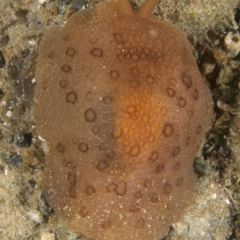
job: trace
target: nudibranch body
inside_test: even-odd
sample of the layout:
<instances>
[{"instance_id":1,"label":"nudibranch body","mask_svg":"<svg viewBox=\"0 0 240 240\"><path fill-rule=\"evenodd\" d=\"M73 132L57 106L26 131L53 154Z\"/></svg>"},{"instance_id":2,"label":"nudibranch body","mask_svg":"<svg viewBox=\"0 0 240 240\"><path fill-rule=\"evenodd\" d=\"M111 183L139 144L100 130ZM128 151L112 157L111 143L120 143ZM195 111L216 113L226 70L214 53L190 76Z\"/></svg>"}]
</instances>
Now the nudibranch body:
<instances>
[{"instance_id":1,"label":"nudibranch body","mask_svg":"<svg viewBox=\"0 0 240 240\"><path fill-rule=\"evenodd\" d=\"M74 13L69 19L64 27L56 26L47 31L40 42L36 75L37 83L34 107L34 115L37 133L46 140L49 145L44 175L44 195L51 206L66 225L72 230L99 240L149 240L161 238L165 235L170 224L180 219L186 208L193 203L195 196L195 175L193 171L193 160L199 151L212 116L212 103L211 94L198 69L186 36L179 28L169 23L149 17L157 1L147 0L135 14L127 0L101 2L93 9L87 9Z\"/></svg>"}]
</instances>

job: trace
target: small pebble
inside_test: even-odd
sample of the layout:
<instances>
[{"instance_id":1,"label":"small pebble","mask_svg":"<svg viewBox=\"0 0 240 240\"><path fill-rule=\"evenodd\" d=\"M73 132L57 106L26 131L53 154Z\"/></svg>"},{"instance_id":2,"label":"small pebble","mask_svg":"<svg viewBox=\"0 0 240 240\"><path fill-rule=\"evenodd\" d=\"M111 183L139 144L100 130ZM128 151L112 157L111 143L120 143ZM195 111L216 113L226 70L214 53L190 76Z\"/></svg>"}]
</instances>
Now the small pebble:
<instances>
[{"instance_id":1,"label":"small pebble","mask_svg":"<svg viewBox=\"0 0 240 240\"><path fill-rule=\"evenodd\" d=\"M9 37L10 36L7 35L3 36L0 40L0 47L3 47L7 45L9 41Z\"/></svg>"},{"instance_id":2,"label":"small pebble","mask_svg":"<svg viewBox=\"0 0 240 240\"><path fill-rule=\"evenodd\" d=\"M16 143L18 147L24 148L25 147L30 147L32 142L32 133L30 132L26 133L23 133L23 134L19 136L19 138Z\"/></svg>"},{"instance_id":3,"label":"small pebble","mask_svg":"<svg viewBox=\"0 0 240 240\"><path fill-rule=\"evenodd\" d=\"M22 158L19 154L15 153L13 153L13 155L12 153L8 159L7 158L7 163L13 166L17 166L22 162Z\"/></svg>"},{"instance_id":4,"label":"small pebble","mask_svg":"<svg viewBox=\"0 0 240 240\"><path fill-rule=\"evenodd\" d=\"M42 240L55 240L55 236L54 233L46 232L42 234L41 239Z\"/></svg>"},{"instance_id":5,"label":"small pebble","mask_svg":"<svg viewBox=\"0 0 240 240\"><path fill-rule=\"evenodd\" d=\"M30 179L29 181L28 179L28 182L33 189L36 185L36 181L34 179Z\"/></svg>"},{"instance_id":6,"label":"small pebble","mask_svg":"<svg viewBox=\"0 0 240 240\"><path fill-rule=\"evenodd\" d=\"M42 223L43 221L43 217L40 211L33 209L31 210L26 213L28 217L32 220L37 223Z\"/></svg>"}]
</instances>

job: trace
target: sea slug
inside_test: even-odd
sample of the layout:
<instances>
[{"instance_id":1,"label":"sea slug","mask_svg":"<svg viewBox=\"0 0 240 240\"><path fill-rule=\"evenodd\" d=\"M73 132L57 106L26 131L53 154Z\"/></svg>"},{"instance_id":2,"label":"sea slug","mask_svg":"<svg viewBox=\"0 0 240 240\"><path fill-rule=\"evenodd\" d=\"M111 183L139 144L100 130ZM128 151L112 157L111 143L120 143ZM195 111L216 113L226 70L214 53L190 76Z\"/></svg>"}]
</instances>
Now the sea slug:
<instances>
[{"instance_id":1,"label":"sea slug","mask_svg":"<svg viewBox=\"0 0 240 240\"><path fill-rule=\"evenodd\" d=\"M212 116L212 104L211 93L199 71L185 35L179 28L169 23L150 16L151 12L156 4L156 0L148 0L134 13L129 2L124 0L100 2L95 8L78 11L71 16L64 27L56 26L48 30L40 41L36 77L37 82L34 107L33 111L37 133L48 142L49 149L45 166L43 192L47 200L58 216L71 230L99 240L146 240L159 239L165 235L170 224L180 219L189 205L194 202L196 183L193 168L193 161L200 149Z\"/></svg>"}]
</instances>

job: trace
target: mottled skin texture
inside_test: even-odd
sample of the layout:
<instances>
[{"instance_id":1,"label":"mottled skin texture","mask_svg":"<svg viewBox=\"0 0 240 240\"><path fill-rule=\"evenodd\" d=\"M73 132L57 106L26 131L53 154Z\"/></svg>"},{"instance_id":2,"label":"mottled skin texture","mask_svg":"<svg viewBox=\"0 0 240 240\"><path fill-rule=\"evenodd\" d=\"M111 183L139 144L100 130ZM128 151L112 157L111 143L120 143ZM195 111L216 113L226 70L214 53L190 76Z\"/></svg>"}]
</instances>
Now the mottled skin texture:
<instances>
[{"instance_id":1,"label":"mottled skin texture","mask_svg":"<svg viewBox=\"0 0 240 240\"><path fill-rule=\"evenodd\" d=\"M193 160L200 148L212 115L211 94L199 72L191 52L191 48L184 34L175 26L166 22L129 13L123 14L116 2L102 2L94 9L80 11L72 15L64 27L54 27L47 31L40 43L36 76L37 82L34 112L37 133L46 140L49 145L44 175L44 195L59 217L72 230L100 240L104 239L109 240L149 240L164 237L170 224L180 219L186 209L195 199L195 176L193 170Z\"/></svg>"}]
</instances>

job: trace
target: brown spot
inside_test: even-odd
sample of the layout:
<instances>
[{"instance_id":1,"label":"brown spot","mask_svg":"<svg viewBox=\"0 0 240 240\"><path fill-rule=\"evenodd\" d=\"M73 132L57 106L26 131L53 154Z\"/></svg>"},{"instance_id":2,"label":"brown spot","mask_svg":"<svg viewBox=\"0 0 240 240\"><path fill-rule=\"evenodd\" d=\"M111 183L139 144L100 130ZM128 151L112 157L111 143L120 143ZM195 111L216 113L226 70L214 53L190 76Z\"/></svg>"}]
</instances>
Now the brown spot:
<instances>
[{"instance_id":1,"label":"brown spot","mask_svg":"<svg viewBox=\"0 0 240 240\"><path fill-rule=\"evenodd\" d=\"M66 55L73 57L76 53L74 49L69 47L66 51Z\"/></svg>"},{"instance_id":2,"label":"brown spot","mask_svg":"<svg viewBox=\"0 0 240 240\"><path fill-rule=\"evenodd\" d=\"M77 198L76 191L75 187L71 186L69 188L69 196L74 199L76 199Z\"/></svg>"},{"instance_id":3,"label":"brown spot","mask_svg":"<svg viewBox=\"0 0 240 240\"><path fill-rule=\"evenodd\" d=\"M166 125L163 132L165 136L170 137L173 133L174 130L172 126L170 125Z\"/></svg>"},{"instance_id":4,"label":"brown spot","mask_svg":"<svg viewBox=\"0 0 240 240\"><path fill-rule=\"evenodd\" d=\"M159 199L157 194L154 193L150 198L150 200L153 204L154 203L158 202Z\"/></svg>"},{"instance_id":5,"label":"brown spot","mask_svg":"<svg viewBox=\"0 0 240 240\"><path fill-rule=\"evenodd\" d=\"M135 229L139 229L144 227L145 225L145 221L142 219L141 219L135 222Z\"/></svg>"},{"instance_id":6,"label":"brown spot","mask_svg":"<svg viewBox=\"0 0 240 240\"><path fill-rule=\"evenodd\" d=\"M123 196L126 192L127 183L122 181L120 181L117 185L115 189L115 191L119 196Z\"/></svg>"},{"instance_id":7,"label":"brown spot","mask_svg":"<svg viewBox=\"0 0 240 240\"><path fill-rule=\"evenodd\" d=\"M61 69L62 71L68 73L71 69L71 67L65 64L61 67Z\"/></svg>"},{"instance_id":8,"label":"brown spot","mask_svg":"<svg viewBox=\"0 0 240 240\"><path fill-rule=\"evenodd\" d=\"M94 194L95 192L94 188L90 186L89 186L85 189L85 193L90 196Z\"/></svg>"},{"instance_id":9,"label":"brown spot","mask_svg":"<svg viewBox=\"0 0 240 240\"><path fill-rule=\"evenodd\" d=\"M180 187L182 186L183 182L184 181L182 177L178 177L176 183L177 186Z\"/></svg>"},{"instance_id":10,"label":"brown spot","mask_svg":"<svg viewBox=\"0 0 240 240\"><path fill-rule=\"evenodd\" d=\"M199 96L199 93L197 89L195 89L193 93L193 98L196 100L198 100Z\"/></svg>"},{"instance_id":11,"label":"brown spot","mask_svg":"<svg viewBox=\"0 0 240 240\"><path fill-rule=\"evenodd\" d=\"M96 125L94 125L91 129L92 133L96 134L100 131L100 127Z\"/></svg>"},{"instance_id":12,"label":"brown spot","mask_svg":"<svg viewBox=\"0 0 240 240\"><path fill-rule=\"evenodd\" d=\"M91 52L92 55L96 57L101 57L103 53L102 49L98 48L94 48Z\"/></svg>"},{"instance_id":13,"label":"brown spot","mask_svg":"<svg viewBox=\"0 0 240 240\"><path fill-rule=\"evenodd\" d=\"M64 88L67 86L67 81L65 80L61 80L59 83L59 87Z\"/></svg>"},{"instance_id":14,"label":"brown spot","mask_svg":"<svg viewBox=\"0 0 240 240\"><path fill-rule=\"evenodd\" d=\"M171 193L171 191L172 189L170 184L166 183L166 185L165 183L163 189L165 194L167 194Z\"/></svg>"},{"instance_id":15,"label":"brown spot","mask_svg":"<svg viewBox=\"0 0 240 240\"><path fill-rule=\"evenodd\" d=\"M134 146L136 147L133 147L130 153L131 156L137 156L138 155L140 151L140 147L138 146Z\"/></svg>"},{"instance_id":16,"label":"brown spot","mask_svg":"<svg viewBox=\"0 0 240 240\"><path fill-rule=\"evenodd\" d=\"M148 179L144 181L144 186L146 187L150 187L152 185L152 181L149 179Z\"/></svg>"},{"instance_id":17,"label":"brown spot","mask_svg":"<svg viewBox=\"0 0 240 240\"><path fill-rule=\"evenodd\" d=\"M178 170L179 170L181 166L180 161L179 163L178 161L173 164L173 169L177 171Z\"/></svg>"},{"instance_id":18,"label":"brown spot","mask_svg":"<svg viewBox=\"0 0 240 240\"><path fill-rule=\"evenodd\" d=\"M88 214L88 212L86 208L84 207L82 207L80 211L80 214L82 217L86 217Z\"/></svg>"},{"instance_id":19,"label":"brown spot","mask_svg":"<svg viewBox=\"0 0 240 240\"><path fill-rule=\"evenodd\" d=\"M189 88L192 86L192 81L191 77L187 75L183 75L182 80L186 87Z\"/></svg>"},{"instance_id":20,"label":"brown spot","mask_svg":"<svg viewBox=\"0 0 240 240\"><path fill-rule=\"evenodd\" d=\"M153 162L157 160L159 157L159 156L158 152L152 152L152 153L149 158L149 162Z\"/></svg>"},{"instance_id":21,"label":"brown spot","mask_svg":"<svg viewBox=\"0 0 240 240\"><path fill-rule=\"evenodd\" d=\"M135 192L135 196L134 194L135 198L139 199L142 198L142 194L139 190L136 194Z\"/></svg>"},{"instance_id":22,"label":"brown spot","mask_svg":"<svg viewBox=\"0 0 240 240\"><path fill-rule=\"evenodd\" d=\"M171 97L173 97L175 94L175 90L171 88L170 87L167 91L168 95Z\"/></svg>"},{"instance_id":23,"label":"brown spot","mask_svg":"<svg viewBox=\"0 0 240 240\"><path fill-rule=\"evenodd\" d=\"M196 130L196 134L200 134L202 131L202 126L200 125L198 126L197 126Z\"/></svg>"},{"instance_id":24,"label":"brown spot","mask_svg":"<svg viewBox=\"0 0 240 240\"><path fill-rule=\"evenodd\" d=\"M107 229L111 228L111 221L105 221L104 223L103 221L102 228Z\"/></svg>"},{"instance_id":25,"label":"brown spot","mask_svg":"<svg viewBox=\"0 0 240 240\"><path fill-rule=\"evenodd\" d=\"M93 109L91 108L87 110L86 110L84 114L85 118L85 120L89 122L93 122L96 117L96 115Z\"/></svg>"},{"instance_id":26,"label":"brown spot","mask_svg":"<svg viewBox=\"0 0 240 240\"><path fill-rule=\"evenodd\" d=\"M184 108L185 107L187 103L185 99L184 98L180 98L178 103L181 108Z\"/></svg>"},{"instance_id":27,"label":"brown spot","mask_svg":"<svg viewBox=\"0 0 240 240\"><path fill-rule=\"evenodd\" d=\"M77 95L73 92L70 92L66 94L66 102L73 104L76 100L77 99Z\"/></svg>"},{"instance_id":28,"label":"brown spot","mask_svg":"<svg viewBox=\"0 0 240 240\"><path fill-rule=\"evenodd\" d=\"M76 184L76 175L74 173L70 173L67 175L67 179L70 185L74 187Z\"/></svg>"},{"instance_id":29,"label":"brown spot","mask_svg":"<svg viewBox=\"0 0 240 240\"><path fill-rule=\"evenodd\" d=\"M188 146L189 145L191 141L190 137L187 137L186 140L186 146Z\"/></svg>"},{"instance_id":30,"label":"brown spot","mask_svg":"<svg viewBox=\"0 0 240 240\"><path fill-rule=\"evenodd\" d=\"M61 153L64 153L65 149L64 146L60 143L58 143L56 147L57 151Z\"/></svg>"},{"instance_id":31,"label":"brown spot","mask_svg":"<svg viewBox=\"0 0 240 240\"><path fill-rule=\"evenodd\" d=\"M147 82L150 84L154 83L155 82L155 78L152 76L148 76L147 78Z\"/></svg>"},{"instance_id":32,"label":"brown spot","mask_svg":"<svg viewBox=\"0 0 240 240\"><path fill-rule=\"evenodd\" d=\"M100 171L102 171L108 167L108 163L107 162L103 160L104 161L100 161L97 165L97 169Z\"/></svg>"},{"instance_id":33,"label":"brown spot","mask_svg":"<svg viewBox=\"0 0 240 240\"><path fill-rule=\"evenodd\" d=\"M110 193L114 191L116 187L116 184L112 183L110 185L106 187L107 191Z\"/></svg>"},{"instance_id":34,"label":"brown spot","mask_svg":"<svg viewBox=\"0 0 240 240\"><path fill-rule=\"evenodd\" d=\"M131 71L133 74L138 75L140 73L139 69L134 67L134 68L131 69Z\"/></svg>"},{"instance_id":35,"label":"brown spot","mask_svg":"<svg viewBox=\"0 0 240 240\"><path fill-rule=\"evenodd\" d=\"M134 88L138 87L139 85L139 83L137 81L133 80L131 81L130 82L130 86Z\"/></svg>"},{"instance_id":36,"label":"brown spot","mask_svg":"<svg viewBox=\"0 0 240 240\"><path fill-rule=\"evenodd\" d=\"M173 150L173 157L177 157L175 156L179 155L180 151L181 150L179 146L177 148L176 146Z\"/></svg>"},{"instance_id":37,"label":"brown spot","mask_svg":"<svg viewBox=\"0 0 240 240\"><path fill-rule=\"evenodd\" d=\"M156 172L157 173L158 173L162 172L165 168L163 164L162 164L158 166L157 165Z\"/></svg>"},{"instance_id":38,"label":"brown spot","mask_svg":"<svg viewBox=\"0 0 240 240\"><path fill-rule=\"evenodd\" d=\"M119 73L116 71L110 71L110 78L115 79L119 78Z\"/></svg>"},{"instance_id":39,"label":"brown spot","mask_svg":"<svg viewBox=\"0 0 240 240\"><path fill-rule=\"evenodd\" d=\"M109 105L111 104L113 100L112 99L110 96L106 96L102 99L104 103L104 104Z\"/></svg>"},{"instance_id":40,"label":"brown spot","mask_svg":"<svg viewBox=\"0 0 240 240\"><path fill-rule=\"evenodd\" d=\"M48 56L51 60L53 58L55 54L54 51L50 51L48 54Z\"/></svg>"},{"instance_id":41,"label":"brown spot","mask_svg":"<svg viewBox=\"0 0 240 240\"><path fill-rule=\"evenodd\" d=\"M115 33L114 35L113 33L113 36L117 42L124 43L124 41L122 37L119 33Z\"/></svg>"},{"instance_id":42,"label":"brown spot","mask_svg":"<svg viewBox=\"0 0 240 240\"><path fill-rule=\"evenodd\" d=\"M131 204L130 207L130 212L137 212L141 209L140 208L138 203L134 204Z\"/></svg>"},{"instance_id":43,"label":"brown spot","mask_svg":"<svg viewBox=\"0 0 240 240\"><path fill-rule=\"evenodd\" d=\"M87 152L88 150L88 145L84 143L81 143L79 146L79 150L82 152Z\"/></svg>"}]
</instances>

